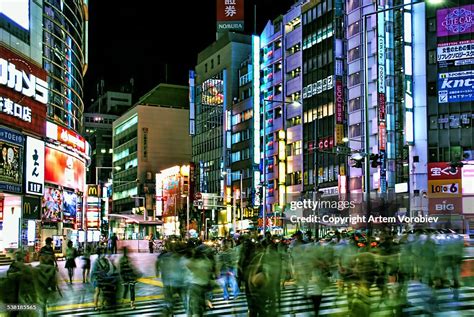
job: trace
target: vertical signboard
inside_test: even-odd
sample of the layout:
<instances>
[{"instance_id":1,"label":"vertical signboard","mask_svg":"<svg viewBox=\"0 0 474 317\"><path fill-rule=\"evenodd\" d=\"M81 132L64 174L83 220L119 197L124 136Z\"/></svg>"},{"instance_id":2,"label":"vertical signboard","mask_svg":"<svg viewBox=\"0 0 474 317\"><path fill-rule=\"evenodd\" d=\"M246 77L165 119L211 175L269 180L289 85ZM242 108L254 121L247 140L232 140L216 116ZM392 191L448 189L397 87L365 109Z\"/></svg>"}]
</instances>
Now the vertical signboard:
<instances>
[{"instance_id":1,"label":"vertical signboard","mask_svg":"<svg viewBox=\"0 0 474 317\"><path fill-rule=\"evenodd\" d=\"M99 229L100 221L100 197L98 189L98 185L92 184L94 185L87 185L86 209L85 211L86 223L86 227L89 231L89 229Z\"/></svg>"},{"instance_id":2,"label":"vertical signboard","mask_svg":"<svg viewBox=\"0 0 474 317\"><path fill-rule=\"evenodd\" d=\"M217 31L222 32L231 30L244 31L244 0L217 0L216 4L217 10Z\"/></svg>"},{"instance_id":3,"label":"vertical signboard","mask_svg":"<svg viewBox=\"0 0 474 317\"><path fill-rule=\"evenodd\" d=\"M144 127L146 128L142 128L143 136L143 144L142 142L143 150L142 148L143 154L143 160L146 161L147 161L148 155L148 128Z\"/></svg>"},{"instance_id":4,"label":"vertical signboard","mask_svg":"<svg viewBox=\"0 0 474 317\"><path fill-rule=\"evenodd\" d=\"M378 105L379 141L380 167L380 189L381 193L386 193L387 189L386 168L386 126L385 122L386 118L386 112L385 77L386 73L385 66L385 12L377 13L377 70L378 74L377 91Z\"/></svg>"},{"instance_id":5,"label":"vertical signboard","mask_svg":"<svg viewBox=\"0 0 474 317\"><path fill-rule=\"evenodd\" d=\"M43 195L44 191L44 180L45 158L45 147L43 141L27 136L27 144L25 160L26 170L25 185L27 194L39 195Z\"/></svg>"}]
</instances>

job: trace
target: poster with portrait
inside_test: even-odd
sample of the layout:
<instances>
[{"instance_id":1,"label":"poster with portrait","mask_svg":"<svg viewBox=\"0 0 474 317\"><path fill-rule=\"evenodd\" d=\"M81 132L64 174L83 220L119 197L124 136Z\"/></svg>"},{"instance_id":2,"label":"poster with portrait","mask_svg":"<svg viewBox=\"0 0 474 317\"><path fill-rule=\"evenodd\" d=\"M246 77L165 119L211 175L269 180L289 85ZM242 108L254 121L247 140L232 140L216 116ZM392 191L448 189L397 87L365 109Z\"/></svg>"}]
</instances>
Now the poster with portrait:
<instances>
[{"instance_id":1,"label":"poster with portrait","mask_svg":"<svg viewBox=\"0 0 474 317\"><path fill-rule=\"evenodd\" d=\"M61 214L63 211L63 200L64 202L63 194L61 190L57 188L46 186L45 189L45 193L43 197L42 206L43 213L42 214L42 222L57 222L61 220Z\"/></svg>"},{"instance_id":2,"label":"poster with portrait","mask_svg":"<svg viewBox=\"0 0 474 317\"><path fill-rule=\"evenodd\" d=\"M0 140L0 182L10 183L17 184L21 184L22 177L21 172L21 163L20 159L21 155L21 149L19 146L4 142Z\"/></svg>"}]
</instances>

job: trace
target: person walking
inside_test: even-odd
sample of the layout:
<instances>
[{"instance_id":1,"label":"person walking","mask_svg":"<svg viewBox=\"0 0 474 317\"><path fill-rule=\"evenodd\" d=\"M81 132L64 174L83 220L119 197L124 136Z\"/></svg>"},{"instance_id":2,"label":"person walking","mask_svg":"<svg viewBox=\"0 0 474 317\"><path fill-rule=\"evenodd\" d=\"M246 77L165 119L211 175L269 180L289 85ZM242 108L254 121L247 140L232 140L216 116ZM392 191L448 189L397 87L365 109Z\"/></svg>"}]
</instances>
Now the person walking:
<instances>
[{"instance_id":1,"label":"person walking","mask_svg":"<svg viewBox=\"0 0 474 317\"><path fill-rule=\"evenodd\" d=\"M72 280L74 275L74 270L76 267L75 259L77 255L77 251L76 250L73 246L73 242L72 241L68 241L67 245L66 254L66 262L65 267L68 271L69 283L72 284Z\"/></svg>"},{"instance_id":2,"label":"person walking","mask_svg":"<svg viewBox=\"0 0 474 317\"><path fill-rule=\"evenodd\" d=\"M153 253L154 247L154 238L153 233L150 233L148 240L149 240L149 252L152 253Z\"/></svg>"},{"instance_id":3,"label":"person walking","mask_svg":"<svg viewBox=\"0 0 474 317\"><path fill-rule=\"evenodd\" d=\"M89 283L90 281L90 276L91 262L90 258L91 254L91 247L88 245L87 245L84 251L84 253L82 257L83 261L82 272L83 279L83 283Z\"/></svg>"},{"instance_id":4,"label":"person walking","mask_svg":"<svg viewBox=\"0 0 474 317\"><path fill-rule=\"evenodd\" d=\"M116 254L117 252L117 244L118 238L116 234L117 233L114 233L111 238L111 252L112 254Z\"/></svg>"},{"instance_id":5,"label":"person walking","mask_svg":"<svg viewBox=\"0 0 474 317\"><path fill-rule=\"evenodd\" d=\"M137 283L137 279L139 275L136 269L128 256L128 250L125 246L123 249L123 255L119 262L119 267L120 275L124 288L123 299L126 300L128 291L130 288L130 305L132 309L136 309L135 302L135 284Z\"/></svg>"}]
</instances>

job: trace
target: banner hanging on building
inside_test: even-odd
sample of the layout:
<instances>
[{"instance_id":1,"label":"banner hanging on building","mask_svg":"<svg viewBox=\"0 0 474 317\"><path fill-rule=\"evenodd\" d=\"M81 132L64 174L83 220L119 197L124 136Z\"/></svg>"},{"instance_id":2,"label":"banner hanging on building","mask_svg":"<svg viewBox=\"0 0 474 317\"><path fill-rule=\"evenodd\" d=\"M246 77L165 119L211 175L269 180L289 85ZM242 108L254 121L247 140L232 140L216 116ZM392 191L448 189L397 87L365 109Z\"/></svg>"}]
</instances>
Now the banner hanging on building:
<instances>
[{"instance_id":1,"label":"banner hanging on building","mask_svg":"<svg viewBox=\"0 0 474 317\"><path fill-rule=\"evenodd\" d=\"M22 175L22 155L24 136L9 129L0 128L0 191L5 191L21 193Z\"/></svg>"},{"instance_id":2,"label":"banner hanging on building","mask_svg":"<svg viewBox=\"0 0 474 317\"><path fill-rule=\"evenodd\" d=\"M244 0L217 0L217 31L220 32L232 30L243 31L244 29Z\"/></svg>"}]
</instances>

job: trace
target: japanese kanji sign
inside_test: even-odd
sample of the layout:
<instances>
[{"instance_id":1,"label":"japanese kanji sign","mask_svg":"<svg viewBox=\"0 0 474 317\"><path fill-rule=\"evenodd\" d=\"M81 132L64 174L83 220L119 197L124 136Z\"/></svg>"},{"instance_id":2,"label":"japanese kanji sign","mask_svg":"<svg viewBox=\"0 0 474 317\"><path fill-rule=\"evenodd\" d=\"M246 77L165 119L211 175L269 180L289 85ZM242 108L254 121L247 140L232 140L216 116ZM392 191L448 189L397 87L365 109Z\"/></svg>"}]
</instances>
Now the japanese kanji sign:
<instances>
[{"instance_id":1,"label":"japanese kanji sign","mask_svg":"<svg viewBox=\"0 0 474 317\"><path fill-rule=\"evenodd\" d=\"M235 30L244 31L244 0L217 0L217 31L219 32L231 30Z\"/></svg>"},{"instance_id":2,"label":"japanese kanji sign","mask_svg":"<svg viewBox=\"0 0 474 317\"><path fill-rule=\"evenodd\" d=\"M461 172L461 168L455 168L455 170L452 170L448 162L439 162L435 163L428 163L428 191L429 197L460 197L462 193Z\"/></svg>"},{"instance_id":3,"label":"japanese kanji sign","mask_svg":"<svg viewBox=\"0 0 474 317\"><path fill-rule=\"evenodd\" d=\"M46 105L48 102L48 94L47 73L41 68L28 59L16 54L4 47L0 45L0 122L43 136L45 135L46 110Z\"/></svg>"},{"instance_id":4,"label":"japanese kanji sign","mask_svg":"<svg viewBox=\"0 0 474 317\"><path fill-rule=\"evenodd\" d=\"M44 142L40 140L27 136L27 144L25 161L26 165L26 180L25 184L26 188L26 193L30 194L39 195L43 195L44 189L44 181L45 155Z\"/></svg>"}]
</instances>

